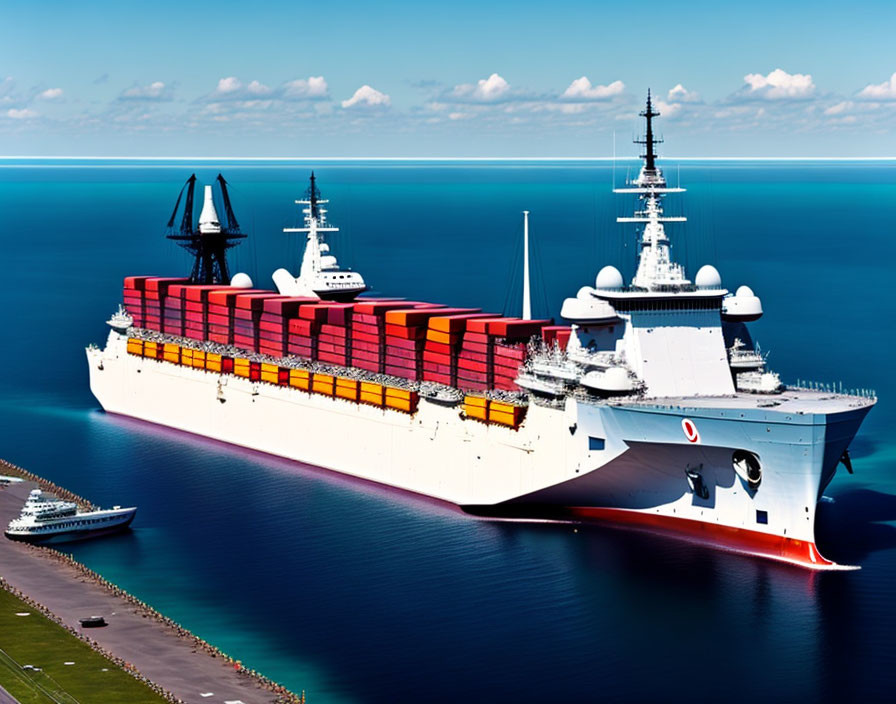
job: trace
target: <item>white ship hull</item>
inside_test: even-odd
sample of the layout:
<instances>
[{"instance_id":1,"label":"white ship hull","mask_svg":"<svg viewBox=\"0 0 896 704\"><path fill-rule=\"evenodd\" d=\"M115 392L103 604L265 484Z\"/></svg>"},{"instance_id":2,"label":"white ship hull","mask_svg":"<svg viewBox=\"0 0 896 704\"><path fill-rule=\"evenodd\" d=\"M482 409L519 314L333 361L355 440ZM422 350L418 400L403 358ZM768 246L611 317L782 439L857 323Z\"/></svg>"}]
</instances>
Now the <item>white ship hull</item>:
<instances>
[{"instance_id":1,"label":"white ship hull","mask_svg":"<svg viewBox=\"0 0 896 704\"><path fill-rule=\"evenodd\" d=\"M414 415L126 354L126 337L112 331L105 349L87 349L91 390L107 412L121 414L443 500L477 514L534 518L606 519L667 529L727 547L820 568L837 567L817 553L814 536L815 507L839 460L873 402L853 397L822 401L810 392L776 397L780 405L763 409L754 397L701 398L636 402L620 405L582 403L568 397L564 410L532 404L519 430L462 419L458 408L422 401ZM755 491L731 467L733 450L750 450L762 459L763 478ZM701 499L689 484L684 469L698 467L709 495ZM700 430L696 441L689 440L681 428L686 417Z\"/></svg>"},{"instance_id":2,"label":"white ship hull","mask_svg":"<svg viewBox=\"0 0 896 704\"><path fill-rule=\"evenodd\" d=\"M36 528L28 529L6 530L4 534L8 539L21 542L48 544L66 543L90 538L121 531L130 526L136 514L136 508L103 511L101 517L94 519L89 519L82 515L77 515L48 524L43 524Z\"/></svg>"}]
</instances>

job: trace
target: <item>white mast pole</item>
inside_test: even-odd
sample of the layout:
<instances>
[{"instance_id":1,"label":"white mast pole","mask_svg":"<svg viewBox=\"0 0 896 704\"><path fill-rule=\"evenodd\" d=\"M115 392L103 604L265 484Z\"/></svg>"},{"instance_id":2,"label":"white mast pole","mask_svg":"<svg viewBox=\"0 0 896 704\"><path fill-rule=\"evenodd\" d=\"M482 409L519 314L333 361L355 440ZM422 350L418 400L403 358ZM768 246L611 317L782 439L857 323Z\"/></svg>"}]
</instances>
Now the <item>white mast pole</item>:
<instances>
[{"instance_id":1,"label":"white mast pole","mask_svg":"<svg viewBox=\"0 0 896 704\"><path fill-rule=\"evenodd\" d=\"M523 287L522 320L532 320L531 305L530 280L529 257L529 236L528 219L529 211L523 211L524 217L524 258Z\"/></svg>"}]
</instances>

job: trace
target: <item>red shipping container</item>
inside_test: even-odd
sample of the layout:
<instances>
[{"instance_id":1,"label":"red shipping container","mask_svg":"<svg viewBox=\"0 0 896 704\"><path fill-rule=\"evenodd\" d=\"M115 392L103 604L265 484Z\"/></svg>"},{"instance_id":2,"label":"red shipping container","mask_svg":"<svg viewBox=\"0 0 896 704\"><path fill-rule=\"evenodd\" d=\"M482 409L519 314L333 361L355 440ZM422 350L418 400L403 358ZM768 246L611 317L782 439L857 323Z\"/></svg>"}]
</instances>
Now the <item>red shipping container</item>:
<instances>
[{"instance_id":1,"label":"red shipping container","mask_svg":"<svg viewBox=\"0 0 896 704\"><path fill-rule=\"evenodd\" d=\"M464 343L477 344L481 344L486 345L490 343L492 339L488 334L482 333L471 332L468 324L468 328L464 335Z\"/></svg>"},{"instance_id":2,"label":"red shipping container","mask_svg":"<svg viewBox=\"0 0 896 704\"><path fill-rule=\"evenodd\" d=\"M362 360L358 360L357 362L353 362L352 365L358 368L377 373L381 371L380 367L381 365L377 362L366 361Z\"/></svg>"},{"instance_id":3,"label":"red shipping container","mask_svg":"<svg viewBox=\"0 0 896 704\"><path fill-rule=\"evenodd\" d=\"M453 356L449 354L443 354L427 350L424 350L423 355L423 360L446 365L452 365L455 360Z\"/></svg>"},{"instance_id":4,"label":"red shipping container","mask_svg":"<svg viewBox=\"0 0 896 704\"><path fill-rule=\"evenodd\" d=\"M212 291L224 289L225 290L234 290L229 287L221 285L190 285L185 287L185 296L186 300L199 303L207 301L210 292Z\"/></svg>"},{"instance_id":5,"label":"red shipping container","mask_svg":"<svg viewBox=\"0 0 896 704\"><path fill-rule=\"evenodd\" d=\"M290 319L288 323L288 332L303 335L312 335L316 329L316 327L312 321L301 319Z\"/></svg>"},{"instance_id":6,"label":"red shipping container","mask_svg":"<svg viewBox=\"0 0 896 704\"><path fill-rule=\"evenodd\" d=\"M388 335L385 338L385 344L395 347L399 347L407 349L422 349L422 341L409 340Z\"/></svg>"},{"instance_id":7,"label":"red shipping container","mask_svg":"<svg viewBox=\"0 0 896 704\"><path fill-rule=\"evenodd\" d=\"M328 304L313 304L311 305L302 306L299 311L299 318L312 321L318 323L326 323L328 316L327 309L329 308Z\"/></svg>"},{"instance_id":8,"label":"red shipping container","mask_svg":"<svg viewBox=\"0 0 896 704\"><path fill-rule=\"evenodd\" d=\"M355 350L371 352L381 352L384 348L384 346L377 343L372 343L354 340L351 347L353 351Z\"/></svg>"},{"instance_id":9,"label":"red shipping container","mask_svg":"<svg viewBox=\"0 0 896 704\"><path fill-rule=\"evenodd\" d=\"M348 335L348 329L342 326L333 324L322 324L320 329L321 334L331 335L345 339Z\"/></svg>"},{"instance_id":10,"label":"red shipping container","mask_svg":"<svg viewBox=\"0 0 896 704\"><path fill-rule=\"evenodd\" d=\"M181 277L151 277L145 280L145 288L147 292L155 292L163 296L165 295L170 287L175 284L182 284L189 283L189 279Z\"/></svg>"},{"instance_id":11,"label":"red shipping container","mask_svg":"<svg viewBox=\"0 0 896 704\"><path fill-rule=\"evenodd\" d=\"M487 373L489 369L489 365L485 362L475 361L461 358L457 360L458 371L462 369L477 372Z\"/></svg>"},{"instance_id":12,"label":"red shipping container","mask_svg":"<svg viewBox=\"0 0 896 704\"><path fill-rule=\"evenodd\" d=\"M328 307L327 316L327 322L332 325L346 326L350 323L354 303L333 303Z\"/></svg>"},{"instance_id":13,"label":"red shipping container","mask_svg":"<svg viewBox=\"0 0 896 704\"><path fill-rule=\"evenodd\" d=\"M494 350L496 361L499 358L507 360L520 361L525 360L526 354L525 348L514 348L501 345L495 345Z\"/></svg>"},{"instance_id":14,"label":"red shipping container","mask_svg":"<svg viewBox=\"0 0 896 704\"><path fill-rule=\"evenodd\" d=\"M222 344L229 344L230 340L228 335L215 332L210 329L208 333L208 340L214 342Z\"/></svg>"},{"instance_id":15,"label":"red shipping container","mask_svg":"<svg viewBox=\"0 0 896 704\"><path fill-rule=\"evenodd\" d=\"M359 332L353 331L352 336L352 340L356 343L358 342L363 343L376 344L380 344L381 340L379 336L367 334Z\"/></svg>"},{"instance_id":16,"label":"red shipping container","mask_svg":"<svg viewBox=\"0 0 896 704\"><path fill-rule=\"evenodd\" d=\"M141 291L145 289L145 284L148 279L158 277L146 276L129 276L124 278L123 287L126 289L139 290Z\"/></svg>"},{"instance_id":17,"label":"red shipping container","mask_svg":"<svg viewBox=\"0 0 896 704\"><path fill-rule=\"evenodd\" d=\"M506 319L488 323L488 333L496 336L516 339L527 338L540 333L541 328L552 323L552 320L518 320Z\"/></svg>"},{"instance_id":18,"label":"red shipping container","mask_svg":"<svg viewBox=\"0 0 896 704\"><path fill-rule=\"evenodd\" d=\"M475 361L479 362L486 363L490 361L490 356L487 354L477 353L464 350L458 356L459 359L466 359L471 361Z\"/></svg>"},{"instance_id":19,"label":"red shipping container","mask_svg":"<svg viewBox=\"0 0 896 704\"><path fill-rule=\"evenodd\" d=\"M411 349L397 348L387 346L385 351L387 358L418 359L422 354L420 351Z\"/></svg>"},{"instance_id":20,"label":"red shipping container","mask_svg":"<svg viewBox=\"0 0 896 704\"><path fill-rule=\"evenodd\" d=\"M497 316L493 318L485 318L470 320L467 325L466 330L466 335L476 334L485 336L479 341L486 342L489 334L489 325L494 322L495 323L502 321L520 320L516 318L501 316Z\"/></svg>"},{"instance_id":21,"label":"red shipping container","mask_svg":"<svg viewBox=\"0 0 896 704\"><path fill-rule=\"evenodd\" d=\"M256 293L271 293L256 289L240 289L229 287L209 291L208 296L208 300L209 304L221 305L227 307L233 307L237 296Z\"/></svg>"},{"instance_id":22,"label":"red shipping container","mask_svg":"<svg viewBox=\"0 0 896 704\"><path fill-rule=\"evenodd\" d=\"M297 315L301 306L317 303L320 299L308 297L281 297L266 299L263 303L263 309L266 314L275 314L284 317L293 317Z\"/></svg>"},{"instance_id":23,"label":"red shipping container","mask_svg":"<svg viewBox=\"0 0 896 704\"><path fill-rule=\"evenodd\" d=\"M450 356L454 355L455 349L450 345L427 341L424 349L428 351Z\"/></svg>"},{"instance_id":24,"label":"red shipping container","mask_svg":"<svg viewBox=\"0 0 896 704\"><path fill-rule=\"evenodd\" d=\"M414 327L395 325L387 323L385 326L385 331L386 335L410 340L423 339L425 336L426 331L425 327L419 326L412 326Z\"/></svg>"},{"instance_id":25,"label":"red shipping container","mask_svg":"<svg viewBox=\"0 0 896 704\"><path fill-rule=\"evenodd\" d=\"M457 333L464 331L470 319L494 318L496 314L484 313L467 313L444 315L440 314L429 319L428 326L430 329L437 330L442 332Z\"/></svg>"},{"instance_id":26,"label":"red shipping container","mask_svg":"<svg viewBox=\"0 0 896 704\"><path fill-rule=\"evenodd\" d=\"M261 312L263 309L265 300L274 298L279 299L286 297L270 291L253 291L238 294L235 300L235 308Z\"/></svg>"},{"instance_id":27,"label":"red shipping container","mask_svg":"<svg viewBox=\"0 0 896 704\"><path fill-rule=\"evenodd\" d=\"M353 303L354 313L376 317L380 317L390 310L401 308L405 308L409 306L408 302L399 299L393 300L370 300L358 299Z\"/></svg>"}]
</instances>

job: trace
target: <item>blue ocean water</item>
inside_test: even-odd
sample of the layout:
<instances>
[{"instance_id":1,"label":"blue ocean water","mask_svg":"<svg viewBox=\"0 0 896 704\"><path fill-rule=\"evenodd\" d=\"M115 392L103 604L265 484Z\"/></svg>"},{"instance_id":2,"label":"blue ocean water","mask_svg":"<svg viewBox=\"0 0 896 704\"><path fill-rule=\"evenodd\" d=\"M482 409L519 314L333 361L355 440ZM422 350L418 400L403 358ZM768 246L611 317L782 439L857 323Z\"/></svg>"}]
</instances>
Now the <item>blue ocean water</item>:
<instances>
[{"instance_id":1,"label":"blue ocean water","mask_svg":"<svg viewBox=\"0 0 896 704\"><path fill-rule=\"evenodd\" d=\"M891 292L896 251L888 209L896 200L896 162L684 162L666 169L690 191L669 208L692 218L674 233L675 253L692 274L702 263L714 262L730 289L746 282L762 297L767 315L752 330L781 376L876 388L881 398L852 446L856 475L837 474L818 518L821 549L833 559L863 567L857 572L821 574L646 534L595 526L485 522L445 507L262 455L102 413L89 392L83 346L102 341L125 274L184 274L190 262L161 236L180 186L193 170L206 183L222 170L230 182L236 214L252 238L233 253L234 270L248 271L259 285L280 265L296 266L300 244L279 229L296 221L295 205L312 166L342 234L333 246L342 261L358 268L377 292L507 312L518 306L520 211L530 209L537 263L536 314L557 316L560 304L609 262L632 272L635 238L612 221L633 205L608 191L633 166L598 163L201 163L20 163L0 162L0 331L0 455L102 504L139 504L132 533L66 548L82 561L232 655L317 702L528 702L677 700L790 701L794 699L892 701L896 677L896 609L896 440L892 350L896 348Z\"/></svg>"}]
</instances>

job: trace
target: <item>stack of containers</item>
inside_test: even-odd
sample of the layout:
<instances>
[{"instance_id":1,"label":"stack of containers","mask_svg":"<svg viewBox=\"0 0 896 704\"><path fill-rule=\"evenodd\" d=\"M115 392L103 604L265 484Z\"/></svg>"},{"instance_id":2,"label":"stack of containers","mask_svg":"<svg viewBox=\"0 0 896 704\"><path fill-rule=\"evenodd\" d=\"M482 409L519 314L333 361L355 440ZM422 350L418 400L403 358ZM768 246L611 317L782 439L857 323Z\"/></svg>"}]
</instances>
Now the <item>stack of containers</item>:
<instances>
[{"instance_id":1,"label":"stack of containers","mask_svg":"<svg viewBox=\"0 0 896 704\"><path fill-rule=\"evenodd\" d=\"M221 285L190 285L183 287L184 337L205 342L208 338L208 299L210 292L218 290L233 290Z\"/></svg>"},{"instance_id":2,"label":"stack of containers","mask_svg":"<svg viewBox=\"0 0 896 704\"><path fill-rule=\"evenodd\" d=\"M467 321L472 318L493 317L493 314L483 314L477 309L448 309L438 311L438 315L429 319L426 334L423 355L423 380L436 382L455 387L457 380L457 368L459 347Z\"/></svg>"},{"instance_id":3,"label":"stack of containers","mask_svg":"<svg viewBox=\"0 0 896 704\"><path fill-rule=\"evenodd\" d=\"M351 327L351 366L380 374L383 370L385 361L385 314L389 311L408 307L409 303L398 301L356 301L353 307Z\"/></svg>"},{"instance_id":4,"label":"stack of containers","mask_svg":"<svg viewBox=\"0 0 896 704\"><path fill-rule=\"evenodd\" d=\"M350 330L353 308L353 303L326 303L327 317L326 322L321 324L318 339L318 361L335 364L342 366L349 366L351 357L351 343Z\"/></svg>"},{"instance_id":5,"label":"stack of containers","mask_svg":"<svg viewBox=\"0 0 896 704\"><path fill-rule=\"evenodd\" d=\"M316 303L299 307L298 318L289 320L288 327L287 350L289 354L298 356L311 360L316 360L318 352L318 338L321 325L327 322L328 316L328 304Z\"/></svg>"},{"instance_id":6,"label":"stack of containers","mask_svg":"<svg viewBox=\"0 0 896 704\"><path fill-rule=\"evenodd\" d=\"M144 327L153 331L163 332L162 317L164 302L171 285L188 283L188 279L175 277L151 277L145 280L144 303Z\"/></svg>"},{"instance_id":7,"label":"stack of containers","mask_svg":"<svg viewBox=\"0 0 896 704\"><path fill-rule=\"evenodd\" d=\"M384 318L385 326L385 356L383 370L386 374L415 381L420 380L422 376L422 358L426 332L426 325L430 317L446 310L430 304L421 304L428 307L414 307L387 311Z\"/></svg>"},{"instance_id":8,"label":"stack of containers","mask_svg":"<svg viewBox=\"0 0 896 704\"><path fill-rule=\"evenodd\" d=\"M240 289L229 287L208 292L207 317L207 340L228 345L233 344L233 313L235 300L238 295L250 292L246 289Z\"/></svg>"},{"instance_id":9,"label":"stack of containers","mask_svg":"<svg viewBox=\"0 0 896 704\"><path fill-rule=\"evenodd\" d=\"M134 326L140 328L144 327L144 293L146 281L153 277L145 276L130 276L124 278L123 295L123 301L125 309L132 318Z\"/></svg>"},{"instance_id":10,"label":"stack of containers","mask_svg":"<svg viewBox=\"0 0 896 704\"><path fill-rule=\"evenodd\" d=\"M262 312L258 323L259 333L259 341L258 352L276 357L285 357L288 353L288 326L290 319L297 318L301 306L316 303L319 299L307 297L290 297L286 298L272 298L264 300Z\"/></svg>"},{"instance_id":11,"label":"stack of containers","mask_svg":"<svg viewBox=\"0 0 896 704\"><path fill-rule=\"evenodd\" d=\"M242 292L236 296L233 311L233 345L244 350L255 352L259 352L259 324L265 302L272 299L281 299L285 297L273 292L258 292Z\"/></svg>"},{"instance_id":12,"label":"stack of containers","mask_svg":"<svg viewBox=\"0 0 896 704\"><path fill-rule=\"evenodd\" d=\"M525 320L504 319L490 322L488 326L488 334L496 339L493 346L492 381L493 388L510 391L519 391L520 389L515 383L519 368L526 359L526 348L528 340L534 335L538 335L542 327L552 324L550 320L535 321Z\"/></svg>"},{"instance_id":13,"label":"stack of containers","mask_svg":"<svg viewBox=\"0 0 896 704\"><path fill-rule=\"evenodd\" d=\"M546 346L550 348L556 345L561 350L565 350L572 332L571 326L546 326L542 328L542 336Z\"/></svg>"},{"instance_id":14,"label":"stack of containers","mask_svg":"<svg viewBox=\"0 0 896 704\"><path fill-rule=\"evenodd\" d=\"M162 330L164 333L181 337L184 335L184 315L183 300L184 290L187 284L175 284L170 286L162 304Z\"/></svg>"},{"instance_id":15,"label":"stack of containers","mask_svg":"<svg viewBox=\"0 0 896 704\"><path fill-rule=\"evenodd\" d=\"M501 315L489 318L477 318L467 322L461 343L458 358L457 387L466 390L486 391L491 388L493 379L492 368L493 349L492 345L493 339L488 333L488 323L502 320ZM482 420L486 420L486 410L483 406L483 412Z\"/></svg>"}]
</instances>

